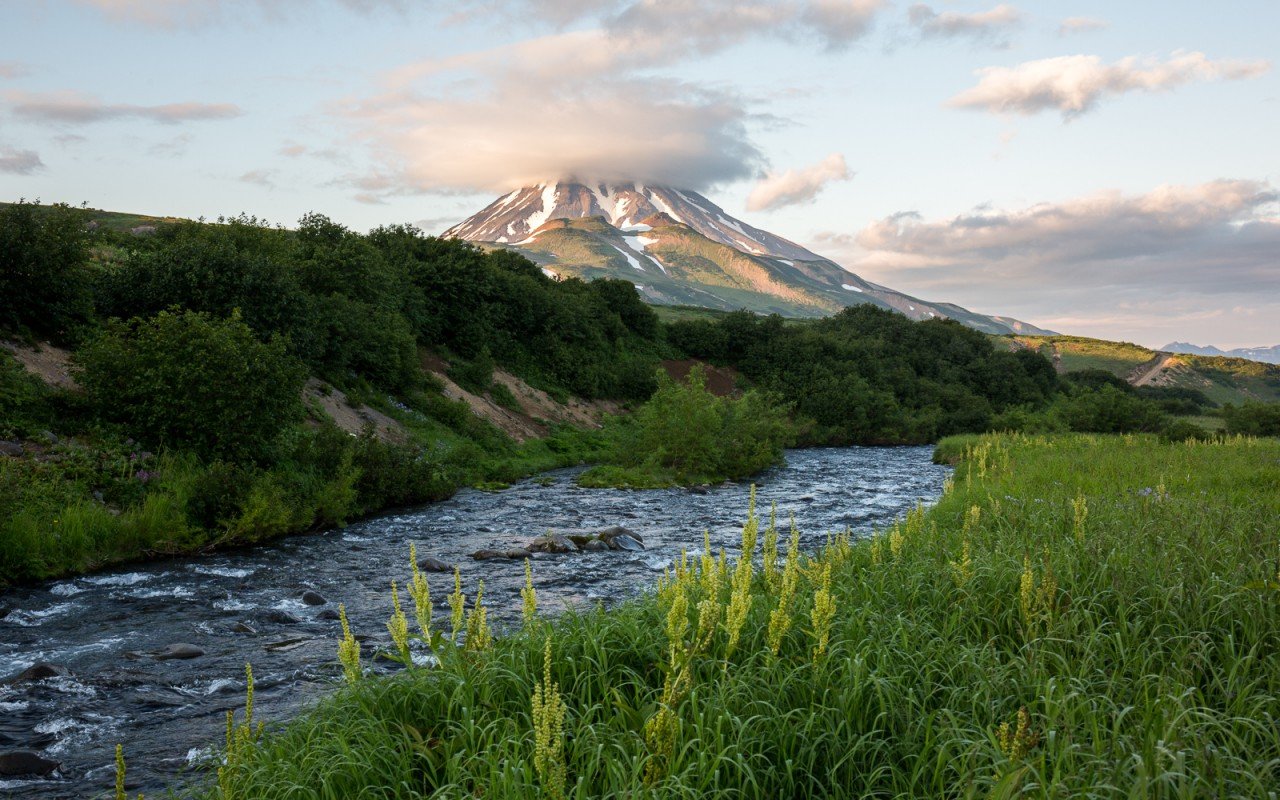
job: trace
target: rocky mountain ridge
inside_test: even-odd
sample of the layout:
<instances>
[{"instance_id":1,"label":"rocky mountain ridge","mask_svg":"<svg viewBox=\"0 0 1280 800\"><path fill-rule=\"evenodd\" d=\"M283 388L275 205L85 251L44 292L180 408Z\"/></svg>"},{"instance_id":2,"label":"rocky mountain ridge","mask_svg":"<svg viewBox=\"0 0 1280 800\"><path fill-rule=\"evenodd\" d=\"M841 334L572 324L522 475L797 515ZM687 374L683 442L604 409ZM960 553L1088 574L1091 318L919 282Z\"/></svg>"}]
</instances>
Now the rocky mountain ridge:
<instances>
[{"instance_id":1,"label":"rocky mountain ridge","mask_svg":"<svg viewBox=\"0 0 1280 800\"><path fill-rule=\"evenodd\" d=\"M852 304L869 303L897 311L913 319L951 318L987 333L1047 334L1052 333L1014 319L975 313L954 304L928 301L870 282L794 242L738 220L697 192L667 187L562 181L521 188L502 196L475 215L445 231L443 236L461 238L483 246L511 248L531 258L553 277L620 278L632 281L649 302L726 309L748 308L753 311L805 317L826 316Z\"/></svg>"}]
</instances>

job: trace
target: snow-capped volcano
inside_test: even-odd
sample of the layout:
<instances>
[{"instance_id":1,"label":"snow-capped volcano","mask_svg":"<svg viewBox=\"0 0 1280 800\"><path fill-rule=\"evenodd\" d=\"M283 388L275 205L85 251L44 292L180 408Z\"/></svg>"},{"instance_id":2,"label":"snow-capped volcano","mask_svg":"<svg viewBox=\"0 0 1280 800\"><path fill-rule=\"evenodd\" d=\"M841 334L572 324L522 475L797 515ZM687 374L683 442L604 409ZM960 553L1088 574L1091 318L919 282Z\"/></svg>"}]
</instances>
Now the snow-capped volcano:
<instances>
[{"instance_id":1,"label":"snow-capped volcano","mask_svg":"<svg viewBox=\"0 0 1280 800\"><path fill-rule=\"evenodd\" d=\"M612 225L623 230L639 228L647 218L665 213L671 220L688 226L706 238L751 254L798 260L819 260L819 256L792 242L734 219L711 201L694 191L634 184L555 182L518 189L500 198L478 213L446 231L443 236L468 240L513 244L523 241L549 220L602 217Z\"/></svg>"},{"instance_id":2,"label":"snow-capped volcano","mask_svg":"<svg viewBox=\"0 0 1280 800\"><path fill-rule=\"evenodd\" d=\"M631 281L649 302L811 317L830 314L850 305L868 303L900 312L913 319L950 318L987 333L1048 333L1014 319L978 314L952 304L925 301L870 282L795 243L734 218L696 191L633 183L559 181L514 190L442 234L486 246L514 249L540 265L551 277L620 278Z\"/></svg>"}]
</instances>

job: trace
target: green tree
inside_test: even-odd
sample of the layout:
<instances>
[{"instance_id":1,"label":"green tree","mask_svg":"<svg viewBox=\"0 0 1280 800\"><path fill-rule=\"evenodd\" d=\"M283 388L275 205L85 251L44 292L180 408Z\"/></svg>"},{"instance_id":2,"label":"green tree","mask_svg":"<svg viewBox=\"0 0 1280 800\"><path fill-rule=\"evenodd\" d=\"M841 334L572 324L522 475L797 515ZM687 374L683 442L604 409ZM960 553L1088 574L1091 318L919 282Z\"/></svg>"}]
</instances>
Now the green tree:
<instances>
[{"instance_id":1,"label":"green tree","mask_svg":"<svg viewBox=\"0 0 1280 800\"><path fill-rule=\"evenodd\" d=\"M198 312L164 311L152 318L110 323L101 335L77 353L77 377L95 410L104 418L122 423L132 435L150 443L194 452L204 458L268 460L279 433L302 415L300 393L306 372L286 351L285 344L279 337L262 343L236 314L223 320Z\"/></svg>"},{"instance_id":2,"label":"green tree","mask_svg":"<svg viewBox=\"0 0 1280 800\"><path fill-rule=\"evenodd\" d=\"M88 255L87 212L64 204L47 207L22 200L0 210L0 330L23 333L29 332L61 341L71 338L73 327L89 320L93 311Z\"/></svg>"},{"instance_id":3,"label":"green tree","mask_svg":"<svg viewBox=\"0 0 1280 800\"><path fill-rule=\"evenodd\" d=\"M1266 403L1247 401L1238 407L1230 404L1223 407L1222 412L1228 433L1252 436L1280 436L1280 403Z\"/></svg>"}]
</instances>

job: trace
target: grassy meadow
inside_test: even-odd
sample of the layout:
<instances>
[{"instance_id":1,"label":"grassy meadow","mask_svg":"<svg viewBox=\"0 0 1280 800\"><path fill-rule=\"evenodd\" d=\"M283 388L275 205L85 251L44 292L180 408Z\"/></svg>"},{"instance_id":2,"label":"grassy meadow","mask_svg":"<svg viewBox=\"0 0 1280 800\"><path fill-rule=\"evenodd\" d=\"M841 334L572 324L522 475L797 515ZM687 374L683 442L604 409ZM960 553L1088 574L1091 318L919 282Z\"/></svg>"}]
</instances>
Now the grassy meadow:
<instances>
[{"instance_id":1,"label":"grassy meadow","mask_svg":"<svg viewBox=\"0 0 1280 800\"><path fill-rule=\"evenodd\" d=\"M482 609L453 595L450 619L431 618L428 598L452 587L426 587L416 575L390 575L411 587L388 623L399 658L430 640L441 663L388 678L361 677L358 645L350 636L341 648L349 684L301 719L259 732L237 715L226 766L199 793L209 798L618 797L1268 797L1280 788L1280 441L1238 438L1206 443L1166 443L1153 436L1010 436L944 439L937 456L959 466L942 501L865 541L834 533L820 554L799 554L796 535L763 508L749 512L742 539L753 560L692 552L655 590L612 609L542 620L531 589L524 628L492 639Z\"/></svg>"}]
</instances>

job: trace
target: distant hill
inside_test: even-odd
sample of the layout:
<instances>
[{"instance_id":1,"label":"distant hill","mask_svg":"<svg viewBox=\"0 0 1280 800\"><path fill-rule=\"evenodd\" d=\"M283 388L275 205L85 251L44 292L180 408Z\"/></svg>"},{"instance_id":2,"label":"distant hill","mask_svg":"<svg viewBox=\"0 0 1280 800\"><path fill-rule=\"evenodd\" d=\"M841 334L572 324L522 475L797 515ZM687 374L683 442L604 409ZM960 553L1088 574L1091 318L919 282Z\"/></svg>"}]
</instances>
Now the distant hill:
<instances>
[{"instance_id":1,"label":"distant hill","mask_svg":"<svg viewBox=\"0 0 1280 800\"><path fill-rule=\"evenodd\" d=\"M1156 351L1134 344L1067 336L1001 336L1010 347L1035 349L1047 356L1061 373L1090 369L1102 369L1127 380L1134 385L1168 386L1198 389L1217 403L1239 403L1245 400L1280 402L1280 366L1241 358Z\"/></svg>"},{"instance_id":2,"label":"distant hill","mask_svg":"<svg viewBox=\"0 0 1280 800\"><path fill-rule=\"evenodd\" d=\"M1221 356L1239 358L1273 364L1280 364L1280 344L1268 347L1238 348L1226 351L1211 345L1203 347L1183 342L1173 342L1160 349L1165 352L1200 355L1205 356Z\"/></svg>"},{"instance_id":3,"label":"distant hill","mask_svg":"<svg viewBox=\"0 0 1280 800\"><path fill-rule=\"evenodd\" d=\"M157 227L182 221L181 217L164 217L100 210L102 209L84 208L92 223L97 226L122 233L135 232L141 234L151 232ZM0 202L0 208L8 207L15 204L6 202Z\"/></svg>"},{"instance_id":4,"label":"distant hill","mask_svg":"<svg viewBox=\"0 0 1280 800\"><path fill-rule=\"evenodd\" d=\"M633 282L650 304L683 305L729 310L740 308L795 317L823 317L848 306L867 303L896 311L913 319L950 318L987 333L1049 334L1053 333L1010 318L979 314L955 305L924 300L872 283L791 241L738 220L697 192L677 188L628 184L559 182L527 187L509 193L443 234L486 246L513 249L536 261L552 277L619 278Z\"/></svg>"}]
</instances>

